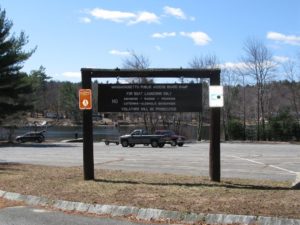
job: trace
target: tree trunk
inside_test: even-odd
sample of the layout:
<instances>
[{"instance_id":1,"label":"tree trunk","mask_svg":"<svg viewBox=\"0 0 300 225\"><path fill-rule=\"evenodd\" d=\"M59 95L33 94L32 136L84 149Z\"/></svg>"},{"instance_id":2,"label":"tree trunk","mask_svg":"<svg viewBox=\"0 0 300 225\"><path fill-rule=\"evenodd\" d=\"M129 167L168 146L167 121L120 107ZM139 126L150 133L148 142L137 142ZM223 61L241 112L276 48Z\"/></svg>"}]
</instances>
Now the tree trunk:
<instances>
[{"instance_id":1,"label":"tree trunk","mask_svg":"<svg viewBox=\"0 0 300 225\"><path fill-rule=\"evenodd\" d=\"M257 89L258 87L257 94L257 141L261 140L260 139L260 88L258 84L257 85Z\"/></svg>"},{"instance_id":2,"label":"tree trunk","mask_svg":"<svg viewBox=\"0 0 300 225\"><path fill-rule=\"evenodd\" d=\"M203 122L202 113L199 112L198 115L198 120L197 135L197 141L201 141L202 139L202 134Z\"/></svg>"}]
</instances>

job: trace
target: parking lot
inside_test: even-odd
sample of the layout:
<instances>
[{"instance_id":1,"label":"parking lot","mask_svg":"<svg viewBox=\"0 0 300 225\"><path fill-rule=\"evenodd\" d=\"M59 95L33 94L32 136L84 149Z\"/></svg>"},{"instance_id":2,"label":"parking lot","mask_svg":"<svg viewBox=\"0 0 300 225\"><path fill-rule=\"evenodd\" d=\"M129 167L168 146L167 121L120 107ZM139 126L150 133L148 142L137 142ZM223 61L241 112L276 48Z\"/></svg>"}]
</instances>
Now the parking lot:
<instances>
[{"instance_id":1,"label":"parking lot","mask_svg":"<svg viewBox=\"0 0 300 225\"><path fill-rule=\"evenodd\" d=\"M182 147L172 147L168 144L163 148L154 148L146 146L136 146L133 148L124 148L119 145L111 144L107 146L103 143L94 143L94 158L95 168L111 169L133 171L142 171L160 173L166 173L208 176L208 163L209 143L198 143L186 144ZM297 172L300 172L300 146L289 144L260 144L238 143L221 143L221 177L231 177L247 179L261 179L284 180L293 181ZM82 147L82 143L45 143L39 144L22 144L14 146L0 146L0 163L11 162L58 166L82 166L82 158L83 152Z\"/></svg>"}]
</instances>

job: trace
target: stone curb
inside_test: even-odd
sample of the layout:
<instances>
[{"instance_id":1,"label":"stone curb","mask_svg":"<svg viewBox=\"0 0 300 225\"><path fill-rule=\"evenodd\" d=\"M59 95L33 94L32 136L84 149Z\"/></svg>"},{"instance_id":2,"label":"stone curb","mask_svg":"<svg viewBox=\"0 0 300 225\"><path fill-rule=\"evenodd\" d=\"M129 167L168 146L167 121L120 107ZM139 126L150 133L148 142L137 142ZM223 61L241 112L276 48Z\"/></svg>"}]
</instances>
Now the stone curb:
<instances>
[{"instance_id":1,"label":"stone curb","mask_svg":"<svg viewBox=\"0 0 300 225\"><path fill-rule=\"evenodd\" d=\"M211 224L225 224L238 223L247 224L270 225L300 225L300 220L283 218L273 217L252 216L242 215L211 214L206 214L186 213L174 211L145 208L111 205L90 204L60 200L52 200L42 197L28 195L24 195L17 193L7 192L0 190L0 197L10 200L18 201L22 201L29 205L36 206L50 206L60 210L69 211L85 212L100 215L123 216L133 216L139 219L148 221L153 220L178 221L187 223L200 222L205 222Z\"/></svg>"}]
</instances>

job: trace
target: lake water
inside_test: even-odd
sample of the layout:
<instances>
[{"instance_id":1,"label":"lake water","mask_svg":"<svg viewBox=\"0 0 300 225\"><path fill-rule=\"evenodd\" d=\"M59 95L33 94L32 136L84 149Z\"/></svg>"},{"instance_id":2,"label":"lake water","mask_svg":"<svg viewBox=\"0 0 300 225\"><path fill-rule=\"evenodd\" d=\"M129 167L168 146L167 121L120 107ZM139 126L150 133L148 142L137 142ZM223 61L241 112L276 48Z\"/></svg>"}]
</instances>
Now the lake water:
<instances>
[{"instance_id":1,"label":"lake water","mask_svg":"<svg viewBox=\"0 0 300 225\"><path fill-rule=\"evenodd\" d=\"M37 131L46 130L46 132L44 133L46 140L64 140L73 139L77 136L78 138L82 138L82 126L74 126L70 127L66 126L50 126L52 127L42 128L43 129L38 128ZM120 133L118 129L115 127L111 126L107 126L105 127L94 127L93 130L94 140L100 140L109 137L119 137ZM25 128L20 128L15 131L15 135L21 135L27 132L36 130L34 128L30 128L24 127Z\"/></svg>"},{"instance_id":2,"label":"lake water","mask_svg":"<svg viewBox=\"0 0 300 225\"><path fill-rule=\"evenodd\" d=\"M46 128L45 134L46 140L58 140L56 141L64 140L73 139L77 136L78 138L82 138L82 126L51 126ZM93 132L94 140L97 141L108 138L109 139L117 139L121 135L130 133L134 129L141 127L127 126L122 126L118 127L112 126L98 126L93 128ZM193 126L183 126L181 129L183 135L192 140L197 138L197 127ZM22 127L24 128L19 128L15 130L15 136L23 134L30 131L34 131L34 127ZM0 129L0 139L5 139L8 135L8 130L4 129ZM204 127L203 134L203 139L208 139L208 127ZM37 128L38 132L44 128Z\"/></svg>"}]
</instances>

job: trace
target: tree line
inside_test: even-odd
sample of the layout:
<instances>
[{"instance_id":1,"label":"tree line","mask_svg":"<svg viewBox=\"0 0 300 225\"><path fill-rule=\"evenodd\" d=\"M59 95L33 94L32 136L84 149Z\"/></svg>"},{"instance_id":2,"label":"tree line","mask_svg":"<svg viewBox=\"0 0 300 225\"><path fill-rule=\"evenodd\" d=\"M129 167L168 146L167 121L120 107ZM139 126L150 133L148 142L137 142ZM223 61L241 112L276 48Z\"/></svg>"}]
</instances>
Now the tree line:
<instances>
[{"instance_id":1,"label":"tree line","mask_svg":"<svg viewBox=\"0 0 300 225\"><path fill-rule=\"evenodd\" d=\"M300 90L299 55L297 60L288 60L283 63L274 60L274 56L268 47L258 39L247 39L244 45L243 54L240 59L241 63L234 66L222 65L216 55L207 55L194 57L189 63L190 68L221 68L221 78L224 89L224 99L225 103L222 109L222 127L224 140L277 140L281 141L300 140ZM51 114L51 116L58 120L67 118L79 124L81 123L81 113L78 107L78 91L81 83L62 82L54 81L43 66L28 73L22 72L23 64L35 53L36 47L28 51L23 50L28 41L28 37L22 31L18 36L11 34L12 22L6 18L6 12L0 8L0 126L10 121L16 121L25 116L37 117L41 115L45 116ZM183 78L175 82L182 83L186 82L203 83L203 112L186 114L180 113L142 113L125 115L132 121L136 118L141 118L144 127L149 130L153 130L160 126L180 131L181 126L194 121L197 125L197 139L201 140L203 136L203 128L209 124L208 90L209 82L204 79L187 80ZM143 55L139 55L132 51L130 56L124 59L122 67L129 69L146 69L150 67L150 60ZM133 80L127 82L152 83L156 80L141 77ZM94 97L97 95L97 81L94 81L93 86ZM119 115L111 114L112 117L120 118ZM95 97L93 105L97 105ZM97 107L93 109L96 113Z\"/></svg>"}]
</instances>

